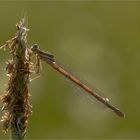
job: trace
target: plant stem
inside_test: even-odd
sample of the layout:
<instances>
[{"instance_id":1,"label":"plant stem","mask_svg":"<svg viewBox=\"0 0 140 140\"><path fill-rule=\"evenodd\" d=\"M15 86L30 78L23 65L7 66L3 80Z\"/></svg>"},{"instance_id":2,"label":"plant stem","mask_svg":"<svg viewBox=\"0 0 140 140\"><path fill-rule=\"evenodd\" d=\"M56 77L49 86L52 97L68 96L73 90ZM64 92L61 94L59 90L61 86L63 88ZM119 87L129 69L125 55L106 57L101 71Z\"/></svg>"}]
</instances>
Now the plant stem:
<instances>
[{"instance_id":1,"label":"plant stem","mask_svg":"<svg viewBox=\"0 0 140 140\"><path fill-rule=\"evenodd\" d=\"M28 94L28 90L27 86L29 75L30 74L26 74L25 70L27 69L26 66L26 33L26 29L24 26L24 21L21 21L19 27L17 37L17 41L14 54L13 61L15 66L15 70L13 74L14 78L14 83L16 87L15 93L14 94L15 102L14 104L15 108L13 109L13 113L11 117L11 138L14 140L21 140L24 138L25 134L25 116L24 116L26 111L24 107L26 106L25 104L27 101L28 95L25 94Z\"/></svg>"},{"instance_id":2,"label":"plant stem","mask_svg":"<svg viewBox=\"0 0 140 140\"><path fill-rule=\"evenodd\" d=\"M17 26L18 31L15 37L8 42L11 42L7 45L11 47L12 60L8 62L7 68L6 68L9 79L8 86L6 90L6 94L2 96L1 100L3 101L4 105L3 107L4 115L2 118L3 124L3 128L5 132L9 130L10 128L11 134L11 139L14 140L22 140L25 138L27 123L28 116L31 114L31 107L29 103L29 96L28 87L30 71L30 56L29 52L27 48L27 38L26 40L27 34L27 29L25 26L24 19L22 19Z\"/></svg>"}]
</instances>

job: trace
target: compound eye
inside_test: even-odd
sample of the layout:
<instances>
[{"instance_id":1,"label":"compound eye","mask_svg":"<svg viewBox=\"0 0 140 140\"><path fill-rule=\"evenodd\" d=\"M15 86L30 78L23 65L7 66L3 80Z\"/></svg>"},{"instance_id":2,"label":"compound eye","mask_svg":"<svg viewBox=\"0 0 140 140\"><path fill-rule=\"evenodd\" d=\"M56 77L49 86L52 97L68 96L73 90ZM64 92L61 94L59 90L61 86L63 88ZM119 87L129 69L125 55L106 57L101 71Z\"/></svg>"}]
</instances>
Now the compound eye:
<instances>
[{"instance_id":1,"label":"compound eye","mask_svg":"<svg viewBox=\"0 0 140 140\"><path fill-rule=\"evenodd\" d=\"M39 48L38 44L35 44L32 46L36 49L38 49Z\"/></svg>"},{"instance_id":2,"label":"compound eye","mask_svg":"<svg viewBox=\"0 0 140 140\"><path fill-rule=\"evenodd\" d=\"M31 50L39 49L39 48L38 44L35 44L31 46Z\"/></svg>"}]
</instances>

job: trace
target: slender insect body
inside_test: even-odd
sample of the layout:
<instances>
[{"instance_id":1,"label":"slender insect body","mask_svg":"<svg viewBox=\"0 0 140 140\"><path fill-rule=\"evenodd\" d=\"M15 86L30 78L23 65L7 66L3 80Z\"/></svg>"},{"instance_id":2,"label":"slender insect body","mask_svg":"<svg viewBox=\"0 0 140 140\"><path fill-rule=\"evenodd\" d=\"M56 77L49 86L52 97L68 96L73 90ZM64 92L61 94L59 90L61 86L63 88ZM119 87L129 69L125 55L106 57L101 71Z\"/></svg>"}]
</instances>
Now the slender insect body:
<instances>
[{"instance_id":1,"label":"slender insect body","mask_svg":"<svg viewBox=\"0 0 140 140\"><path fill-rule=\"evenodd\" d=\"M51 54L47 52L42 51L40 50L38 45L36 44L31 47L31 51L38 56L41 60L45 61L53 68L63 75L67 78L72 81L77 85L87 92L89 94L93 96L99 101L112 110L120 117L124 117L125 116L123 112L122 112L117 108L113 106L110 102L108 98L104 97L103 97L95 92L89 87L83 83L77 78L69 72L65 70L65 69L55 62L54 56Z\"/></svg>"}]
</instances>

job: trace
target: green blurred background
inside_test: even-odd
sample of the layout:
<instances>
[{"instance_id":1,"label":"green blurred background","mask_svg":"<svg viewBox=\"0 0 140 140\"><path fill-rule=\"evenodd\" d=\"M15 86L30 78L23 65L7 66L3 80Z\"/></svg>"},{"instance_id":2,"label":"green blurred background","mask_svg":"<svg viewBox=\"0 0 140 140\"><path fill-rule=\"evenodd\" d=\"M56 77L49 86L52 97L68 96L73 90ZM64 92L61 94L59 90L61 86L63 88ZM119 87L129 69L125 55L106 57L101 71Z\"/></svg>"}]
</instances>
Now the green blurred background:
<instances>
[{"instance_id":1,"label":"green blurred background","mask_svg":"<svg viewBox=\"0 0 140 140\"><path fill-rule=\"evenodd\" d=\"M31 95L30 100L33 107L33 113L29 120L27 135L27 139L110 139L140 139L140 124L139 120L140 116L140 84L140 28L140 2L110 2L105 1L99 2L70 1L64 2L56 1L52 1L9 2L11 1L4 2L0 1L0 45L4 44L6 40L10 39L16 31L15 25L25 13L30 31L28 35L28 43L31 45L35 43L39 44L41 49L49 51L67 68L72 72L77 74L81 79L85 79L92 87L93 85L103 92L114 104L125 112L126 116L124 119L119 118L111 111L95 101L90 101L89 97L84 97L84 92L75 86L54 70L44 63L40 78L30 83L29 88ZM4 69L6 65L5 61L11 58L7 52L0 51L0 94L3 94L8 79L7 78ZM3 139L9 137L0 132L0 138ZM2 128L2 124L0 124L0 128Z\"/></svg>"}]
</instances>

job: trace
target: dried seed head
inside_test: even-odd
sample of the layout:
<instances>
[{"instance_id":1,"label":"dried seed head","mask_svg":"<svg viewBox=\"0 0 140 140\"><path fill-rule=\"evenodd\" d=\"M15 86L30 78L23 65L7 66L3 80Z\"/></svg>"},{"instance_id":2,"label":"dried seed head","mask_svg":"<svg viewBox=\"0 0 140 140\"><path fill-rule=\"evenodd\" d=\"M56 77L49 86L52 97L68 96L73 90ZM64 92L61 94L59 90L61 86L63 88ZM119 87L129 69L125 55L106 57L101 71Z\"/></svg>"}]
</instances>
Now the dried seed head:
<instances>
[{"instance_id":1,"label":"dried seed head","mask_svg":"<svg viewBox=\"0 0 140 140\"><path fill-rule=\"evenodd\" d=\"M6 42L7 43L0 48L6 48L6 47L10 48L10 54L12 55L12 59L8 61L7 62L6 71L9 78L7 88L4 95L0 97L0 99L3 103L2 112L3 110L4 114L1 120L3 123L3 132L7 132L9 129L13 135L16 132L17 137L21 137L23 138L25 136L27 124L27 120L29 116L31 113L31 106L29 103L29 97L28 86L31 68L32 66L30 56L31 58L31 53L27 47L27 33L28 29L25 26L24 19L22 19L17 25L17 30L16 36Z\"/></svg>"}]
</instances>

